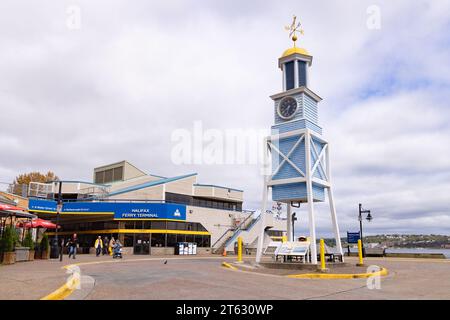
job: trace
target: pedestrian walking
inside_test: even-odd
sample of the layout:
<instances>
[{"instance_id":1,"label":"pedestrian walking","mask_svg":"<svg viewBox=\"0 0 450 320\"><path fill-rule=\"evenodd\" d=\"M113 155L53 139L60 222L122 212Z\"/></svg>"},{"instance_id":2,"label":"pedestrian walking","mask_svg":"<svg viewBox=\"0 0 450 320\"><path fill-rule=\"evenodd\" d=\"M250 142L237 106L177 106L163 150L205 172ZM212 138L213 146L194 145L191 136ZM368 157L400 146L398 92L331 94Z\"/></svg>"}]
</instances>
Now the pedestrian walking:
<instances>
[{"instance_id":1,"label":"pedestrian walking","mask_svg":"<svg viewBox=\"0 0 450 320\"><path fill-rule=\"evenodd\" d=\"M111 239L109 243L109 255L111 255L112 257L113 252L114 244L115 246L115 241L114 237L111 237Z\"/></svg>"},{"instance_id":2,"label":"pedestrian walking","mask_svg":"<svg viewBox=\"0 0 450 320\"><path fill-rule=\"evenodd\" d=\"M109 241L108 237L105 236L103 242L102 256L103 255L108 254L108 249Z\"/></svg>"},{"instance_id":3,"label":"pedestrian walking","mask_svg":"<svg viewBox=\"0 0 450 320\"><path fill-rule=\"evenodd\" d=\"M103 250L103 242L100 235L99 237L98 235L98 237L95 242L94 246L96 250L96 256L98 257Z\"/></svg>"},{"instance_id":4,"label":"pedestrian walking","mask_svg":"<svg viewBox=\"0 0 450 320\"><path fill-rule=\"evenodd\" d=\"M65 244L64 238L61 238L59 249L59 258L61 262L63 259L63 252Z\"/></svg>"},{"instance_id":5,"label":"pedestrian walking","mask_svg":"<svg viewBox=\"0 0 450 320\"><path fill-rule=\"evenodd\" d=\"M76 260L76 253L78 245L78 241L77 234L73 234L72 238L71 238L67 244L69 249L69 256L68 254L69 260L72 255L74 260L75 258Z\"/></svg>"}]
</instances>

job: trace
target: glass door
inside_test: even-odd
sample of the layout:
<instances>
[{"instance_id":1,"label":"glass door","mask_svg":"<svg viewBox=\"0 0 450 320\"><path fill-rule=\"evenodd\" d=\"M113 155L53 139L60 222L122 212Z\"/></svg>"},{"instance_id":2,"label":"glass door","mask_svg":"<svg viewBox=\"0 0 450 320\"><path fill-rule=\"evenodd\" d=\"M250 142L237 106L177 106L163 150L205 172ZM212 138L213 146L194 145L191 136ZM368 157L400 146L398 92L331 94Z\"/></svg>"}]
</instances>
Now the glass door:
<instances>
[{"instance_id":1,"label":"glass door","mask_svg":"<svg viewBox=\"0 0 450 320\"><path fill-rule=\"evenodd\" d=\"M150 254L150 234L136 234L135 236L135 240L133 253L139 255L146 255Z\"/></svg>"}]
</instances>

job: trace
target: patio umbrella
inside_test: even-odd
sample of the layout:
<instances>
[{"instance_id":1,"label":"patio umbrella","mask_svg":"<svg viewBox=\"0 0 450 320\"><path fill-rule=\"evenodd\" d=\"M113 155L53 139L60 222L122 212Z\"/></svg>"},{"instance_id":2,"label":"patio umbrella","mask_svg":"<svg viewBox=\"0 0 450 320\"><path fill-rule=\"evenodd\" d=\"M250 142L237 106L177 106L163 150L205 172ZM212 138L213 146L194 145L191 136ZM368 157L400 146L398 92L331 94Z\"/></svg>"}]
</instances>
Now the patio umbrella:
<instances>
[{"instance_id":1,"label":"patio umbrella","mask_svg":"<svg viewBox=\"0 0 450 320\"><path fill-rule=\"evenodd\" d=\"M0 203L0 211L13 212L11 213L18 212L22 212L25 210L23 209L12 205Z\"/></svg>"},{"instance_id":2,"label":"patio umbrella","mask_svg":"<svg viewBox=\"0 0 450 320\"><path fill-rule=\"evenodd\" d=\"M53 223L50 221L38 218L36 219L34 219L29 222L23 223L22 222L18 224L19 227L26 228L37 228L56 229L57 227L57 225ZM58 226L58 228L60 228L60 226Z\"/></svg>"}]
</instances>

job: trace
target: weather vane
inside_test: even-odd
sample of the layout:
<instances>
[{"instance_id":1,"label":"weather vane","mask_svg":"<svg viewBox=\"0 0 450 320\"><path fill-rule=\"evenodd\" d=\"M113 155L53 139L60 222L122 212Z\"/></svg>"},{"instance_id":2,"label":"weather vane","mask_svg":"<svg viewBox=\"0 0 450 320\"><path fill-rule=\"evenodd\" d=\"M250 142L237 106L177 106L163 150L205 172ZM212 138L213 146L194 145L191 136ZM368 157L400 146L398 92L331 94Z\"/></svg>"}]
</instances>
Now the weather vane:
<instances>
[{"instance_id":1,"label":"weather vane","mask_svg":"<svg viewBox=\"0 0 450 320\"><path fill-rule=\"evenodd\" d=\"M297 18L294 14L292 24L289 26L285 26L285 30L288 31L289 31L289 35L294 43L294 47L296 46L296 42L298 39L297 35L295 34L298 32L303 35L304 35L304 31L301 27L301 23L299 21L298 23L296 22Z\"/></svg>"}]
</instances>

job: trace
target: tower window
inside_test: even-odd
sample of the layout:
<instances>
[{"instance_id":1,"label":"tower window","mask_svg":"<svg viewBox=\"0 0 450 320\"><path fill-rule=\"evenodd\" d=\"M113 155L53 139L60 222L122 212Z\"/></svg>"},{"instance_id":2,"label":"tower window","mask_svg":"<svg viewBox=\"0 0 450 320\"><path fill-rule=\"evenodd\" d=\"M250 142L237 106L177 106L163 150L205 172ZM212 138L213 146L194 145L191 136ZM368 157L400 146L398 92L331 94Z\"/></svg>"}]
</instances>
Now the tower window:
<instances>
[{"instance_id":1,"label":"tower window","mask_svg":"<svg viewBox=\"0 0 450 320\"><path fill-rule=\"evenodd\" d=\"M289 90L294 88L295 86L295 82L294 61L290 61L290 62L285 63L284 68L285 68L286 86L286 90Z\"/></svg>"},{"instance_id":2,"label":"tower window","mask_svg":"<svg viewBox=\"0 0 450 320\"><path fill-rule=\"evenodd\" d=\"M306 62L304 61L298 61L298 72L299 80L298 78L299 83L299 87L304 86L306 87L307 86L306 79Z\"/></svg>"}]
</instances>

